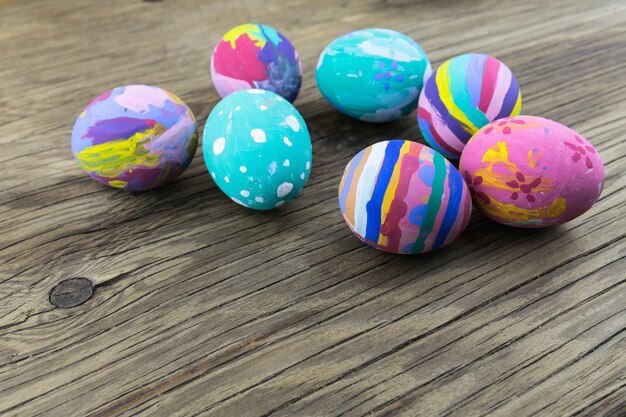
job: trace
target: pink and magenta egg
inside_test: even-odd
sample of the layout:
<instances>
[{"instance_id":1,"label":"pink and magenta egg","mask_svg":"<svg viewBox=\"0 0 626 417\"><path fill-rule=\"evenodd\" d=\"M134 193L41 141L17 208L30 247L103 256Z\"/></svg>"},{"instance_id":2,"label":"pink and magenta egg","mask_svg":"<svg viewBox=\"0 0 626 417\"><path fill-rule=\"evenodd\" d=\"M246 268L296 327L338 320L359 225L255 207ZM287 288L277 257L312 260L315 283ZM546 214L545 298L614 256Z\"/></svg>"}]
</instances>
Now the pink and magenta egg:
<instances>
[{"instance_id":1,"label":"pink and magenta egg","mask_svg":"<svg viewBox=\"0 0 626 417\"><path fill-rule=\"evenodd\" d=\"M428 252L444 246L456 239L467 226L471 213L471 199L469 191L459 171L439 153L428 147L415 142L403 140L391 140L377 143L362 150L346 166L339 188L339 205L345 221L354 234L369 245L383 251L400 254L416 254Z\"/></svg>"},{"instance_id":2,"label":"pink and magenta egg","mask_svg":"<svg viewBox=\"0 0 626 417\"><path fill-rule=\"evenodd\" d=\"M570 128L549 119L531 116L520 116L506 118L492 122L478 131L466 145L460 160L460 169L470 189L475 204L488 218L507 225L531 228L562 224L583 214L598 200L602 190L604 178L604 168L598 152L588 140Z\"/></svg>"},{"instance_id":3,"label":"pink and magenta egg","mask_svg":"<svg viewBox=\"0 0 626 417\"><path fill-rule=\"evenodd\" d=\"M261 89L273 92L292 102L296 99L300 89L302 77L301 65L297 52L291 43L286 37L271 26L250 23L240 25L229 30L216 45L211 60L211 75L213 83L218 93L223 97L240 90L253 89Z\"/></svg>"}]
</instances>

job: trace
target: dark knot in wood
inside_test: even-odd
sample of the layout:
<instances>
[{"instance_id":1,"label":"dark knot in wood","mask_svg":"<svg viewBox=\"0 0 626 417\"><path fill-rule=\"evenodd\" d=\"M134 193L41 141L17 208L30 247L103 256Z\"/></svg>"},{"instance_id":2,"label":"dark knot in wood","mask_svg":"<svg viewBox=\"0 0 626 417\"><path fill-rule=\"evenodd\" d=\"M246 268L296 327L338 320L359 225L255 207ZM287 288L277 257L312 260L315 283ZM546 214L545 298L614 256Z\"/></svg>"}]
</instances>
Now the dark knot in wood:
<instances>
[{"instance_id":1,"label":"dark knot in wood","mask_svg":"<svg viewBox=\"0 0 626 417\"><path fill-rule=\"evenodd\" d=\"M59 308L69 308L77 306L88 300L93 295L93 285L91 281L85 278L72 278L63 281L56 285L49 293L49 299L50 303Z\"/></svg>"}]
</instances>

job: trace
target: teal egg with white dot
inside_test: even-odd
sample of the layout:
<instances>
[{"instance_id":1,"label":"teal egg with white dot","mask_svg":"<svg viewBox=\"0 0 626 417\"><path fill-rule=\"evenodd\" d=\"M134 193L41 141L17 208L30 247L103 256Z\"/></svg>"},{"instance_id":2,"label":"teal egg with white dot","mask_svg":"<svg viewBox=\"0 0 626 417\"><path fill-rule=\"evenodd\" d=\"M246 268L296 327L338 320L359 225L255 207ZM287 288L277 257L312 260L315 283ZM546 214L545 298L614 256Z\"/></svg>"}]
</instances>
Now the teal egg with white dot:
<instances>
[{"instance_id":1,"label":"teal egg with white dot","mask_svg":"<svg viewBox=\"0 0 626 417\"><path fill-rule=\"evenodd\" d=\"M259 210L267 210L282 206L296 197L308 180L312 162L312 149L310 137L305 121L293 105L275 93L258 89L250 89L236 92L225 97L214 107L205 124L202 143L204 160L210 174L220 189L235 202L246 207Z\"/></svg>"},{"instance_id":2,"label":"teal egg with white dot","mask_svg":"<svg viewBox=\"0 0 626 417\"><path fill-rule=\"evenodd\" d=\"M417 107L419 96L426 80L432 73L431 65L423 49L411 38L403 34L392 30L373 28L354 31L332 41L321 54L316 69L316 76L318 87L323 96L336 108L344 114L363 121L374 122L389 122L400 118L414 111Z\"/></svg>"}]
</instances>

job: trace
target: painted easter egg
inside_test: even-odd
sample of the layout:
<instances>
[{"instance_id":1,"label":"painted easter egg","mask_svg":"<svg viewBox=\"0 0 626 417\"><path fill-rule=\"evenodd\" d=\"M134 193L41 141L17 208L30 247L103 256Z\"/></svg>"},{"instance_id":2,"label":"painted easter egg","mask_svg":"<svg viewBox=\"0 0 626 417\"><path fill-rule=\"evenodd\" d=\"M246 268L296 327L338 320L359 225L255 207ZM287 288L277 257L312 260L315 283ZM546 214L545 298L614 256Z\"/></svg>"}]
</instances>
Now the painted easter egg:
<instances>
[{"instance_id":1,"label":"painted easter egg","mask_svg":"<svg viewBox=\"0 0 626 417\"><path fill-rule=\"evenodd\" d=\"M471 199L469 191L459 171L439 153L428 147L415 142L400 140L391 140L377 143L362 150L346 166L339 188L340 209L349 228L363 241L373 247L388 252L402 254L417 254L432 251L452 242L463 232L469 222L471 211Z\"/></svg>"},{"instance_id":2,"label":"painted easter egg","mask_svg":"<svg viewBox=\"0 0 626 417\"><path fill-rule=\"evenodd\" d=\"M426 79L431 75L431 65L423 49L413 40L404 34L391 30L374 28L354 31L336 39L329 44L320 55L316 71L317 84L323 96L337 109L347 115L360 120L372 122L389 122L406 115L415 110L420 92Z\"/></svg>"},{"instance_id":3,"label":"painted easter egg","mask_svg":"<svg viewBox=\"0 0 626 417\"><path fill-rule=\"evenodd\" d=\"M265 90L251 89L237 92L225 97L216 105L207 119L203 135L203 154L207 168L219 188L235 202L249 208L260 210L265 210L278 207L295 198L308 180L312 162L312 150L310 137L305 122L294 106L277 94Z\"/></svg>"},{"instance_id":4,"label":"painted easter egg","mask_svg":"<svg viewBox=\"0 0 626 417\"><path fill-rule=\"evenodd\" d=\"M545 118L530 116L517 116L495 121L480 129L467 144L460 158L460 168L473 196L474 203L491 219L507 225L521 227L543 227L564 223L579 216L588 210L600 196L604 179L604 167L597 152L590 142L568 127Z\"/></svg>"},{"instance_id":5,"label":"painted easter egg","mask_svg":"<svg viewBox=\"0 0 626 417\"><path fill-rule=\"evenodd\" d=\"M211 66L211 76L215 87L219 94L223 97L240 90L256 88L275 92L291 102L295 100L300 90L302 75L300 60L294 47L285 36L272 27L260 24L244 24L229 30L217 44L212 55Z\"/></svg>"},{"instance_id":6,"label":"painted easter egg","mask_svg":"<svg viewBox=\"0 0 626 417\"><path fill-rule=\"evenodd\" d=\"M190 109L175 95L159 87L143 85L129 85L110 90L93 100L80 115L74 125L71 140L71 148L75 158L83 169L94 179L109 186L132 191L139 191L159 187L171 181L183 172L192 160L197 146L197 131L196 120Z\"/></svg>"},{"instance_id":7,"label":"painted easter egg","mask_svg":"<svg viewBox=\"0 0 626 417\"><path fill-rule=\"evenodd\" d=\"M458 159L465 145L477 130L494 120L519 114L521 109L521 93L516 79L510 69L499 60L487 55L473 53L457 56L443 63L427 81L420 95L417 114L418 124L424 138L433 148L449 158Z\"/></svg>"}]
</instances>

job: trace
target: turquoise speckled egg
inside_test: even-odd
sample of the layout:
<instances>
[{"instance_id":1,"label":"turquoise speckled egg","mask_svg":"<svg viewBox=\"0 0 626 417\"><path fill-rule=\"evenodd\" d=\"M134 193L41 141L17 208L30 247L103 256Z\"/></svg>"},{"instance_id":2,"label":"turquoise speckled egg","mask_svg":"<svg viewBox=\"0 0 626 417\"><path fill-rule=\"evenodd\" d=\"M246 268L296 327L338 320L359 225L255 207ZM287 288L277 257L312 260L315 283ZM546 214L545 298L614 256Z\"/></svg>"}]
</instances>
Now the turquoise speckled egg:
<instances>
[{"instance_id":1,"label":"turquoise speckled egg","mask_svg":"<svg viewBox=\"0 0 626 417\"><path fill-rule=\"evenodd\" d=\"M408 114L416 109L420 92L426 80L432 72L430 63L423 49L413 40L404 34L391 30L374 28L360 30L346 34L330 43L321 54L316 69L317 84L324 97L336 108L347 115L360 120L371 122L390 122Z\"/></svg>"},{"instance_id":2,"label":"turquoise speckled egg","mask_svg":"<svg viewBox=\"0 0 626 417\"><path fill-rule=\"evenodd\" d=\"M249 208L263 210L279 207L296 197L308 179L312 162L312 150L310 138L305 122L294 106L277 94L268 91L256 89L240 90L227 96L216 105L206 121L202 142L204 159L208 170L219 188L235 202Z\"/></svg>"}]
</instances>

